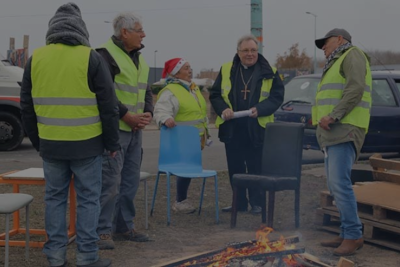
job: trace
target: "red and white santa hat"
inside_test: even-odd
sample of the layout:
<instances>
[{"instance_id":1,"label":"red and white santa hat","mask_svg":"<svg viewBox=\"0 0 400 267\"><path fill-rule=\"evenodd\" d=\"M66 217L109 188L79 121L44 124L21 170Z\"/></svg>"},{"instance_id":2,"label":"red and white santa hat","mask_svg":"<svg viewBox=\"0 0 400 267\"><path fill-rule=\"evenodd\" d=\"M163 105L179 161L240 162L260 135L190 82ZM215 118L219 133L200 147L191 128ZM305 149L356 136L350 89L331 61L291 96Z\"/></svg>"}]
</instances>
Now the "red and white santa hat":
<instances>
[{"instance_id":1,"label":"red and white santa hat","mask_svg":"<svg viewBox=\"0 0 400 267\"><path fill-rule=\"evenodd\" d=\"M186 62L183 58L174 58L165 62L164 68L162 72L162 78L166 78L169 75L174 75L179 72L179 71L183 66Z\"/></svg>"}]
</instances>

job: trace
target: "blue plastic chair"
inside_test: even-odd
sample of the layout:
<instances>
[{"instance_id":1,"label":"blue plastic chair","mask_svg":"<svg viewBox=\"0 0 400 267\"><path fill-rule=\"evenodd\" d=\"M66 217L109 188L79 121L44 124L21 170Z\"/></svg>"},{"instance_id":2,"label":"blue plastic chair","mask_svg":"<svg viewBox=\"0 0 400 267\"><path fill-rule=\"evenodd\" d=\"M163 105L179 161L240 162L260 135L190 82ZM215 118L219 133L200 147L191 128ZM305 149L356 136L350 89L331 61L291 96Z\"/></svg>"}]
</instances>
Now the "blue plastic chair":
<instances>
[{"instance_id":1,"label":"blue plastic chair","mask_svg":"<svg viewBox=\"0 0 400 267\"><path fill-rule=\"evenodd\" d=\"M199 132L196 127L190 126L178 125L178 126L171 128L162 127L160 134L160 143L158 169L155 186L150 215L152 216L155 202L160 174L166 174L167 182L167 225L170 225L170 176L177 176L190 179L203 178L201 194L198 214L200 215L202 204L206 178L210 177L214 177L215 189L216 223L219 223L218 192L218 183L216 170L203 170L202 165L201 145L200 144Z\"/></svg>"}]
</instances>

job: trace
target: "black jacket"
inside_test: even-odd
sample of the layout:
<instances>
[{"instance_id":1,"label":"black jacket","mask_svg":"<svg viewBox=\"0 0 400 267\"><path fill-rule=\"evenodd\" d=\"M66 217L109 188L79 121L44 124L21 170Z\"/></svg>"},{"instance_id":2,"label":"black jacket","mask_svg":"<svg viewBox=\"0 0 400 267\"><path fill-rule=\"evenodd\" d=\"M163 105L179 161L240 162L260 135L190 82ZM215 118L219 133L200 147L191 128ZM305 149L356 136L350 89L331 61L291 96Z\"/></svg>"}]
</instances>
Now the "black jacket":
<instances>
[{"instance_id":1,"label":"black jacket","mask_svg":"<svg viewBox=\"0 0 400 267\"><path fill-rule=\"evenodd\" d=\"M109 151L116 151L120 149L119 141L118 124L119 117L118 112L117 99L113 87L113 83L106 64L101 57L96 51L92 50L90 54L87 79L90 90L95 93L102 123L102 135L87 140L79 141L56 141L40 139L38 133L37 120L35 112L31 93L32 89L31 68L32 56L28 61L24 72L20 95L21 113L24 128L34 147L40 152L40 156L51 159L74 160L96 156L102 154L105 149ZM80 45L76 41L63 39L58 42L68 45Z\"/></svg>"},{"instance_id":2,"label":"black jacket","mask_svg":"<svg viewBox=\"0 0 400 267\"><path fill-rule=\"evenodd\" d=\"M259 116L268 116L274 113L279 108L283 101L284 95L284 86L281 80L278 72L274 73L268 61L259 53L257 62L255 65L253 77L255 77L251 82L250 87L255 89L251 90L248 109L256 107ZM225 109L229 107L222 98L221 83L222 77L220 72L210 90L209 99L217 115L220 116ZM257 118L249 118L247 121L247 126L248 134L252 143L255 147L259 147L263 144L264 132L264 128L259 125ZM239 73L240 59L237 53L233 59L233 63L230 75L230 79L232 84L232 90L230 91L229 98L232 105L233 111L237 111L237 102L235 90L238 90L237 79L240 75ZM231 141L233 137L235 129L236 118L225 122L219 126L219 138L221 142L227 143ZM261 89L263 79L273 79L272 87L268 98L260 102L259 101Z\"/></svg>"},{"instance_id":3,"label":"black jacket","mask_svg":"<svg viewBox=\"0 0 400 267\"><path fill-rule=\"evenodd\" d=\"M113 81L115 80L115 76L120 73L120 69L116 62L106 48L97 48L96 50L104 59L107 63L112 77ZM140 50L144 48L143 44L140 49L139 49L128 52L123 48L122 42L118 40L115 36L111 36L112 40L113 40L114 44L121 48L132 60L136 67L140 66L139 65L139 60ZM147 85L146 90L145 99L144 112L150 112L153 117L154 106L153 103L153 97L151 89L149 85ZM118 100L119 114L120 119L128 112L128 108L119 101Z\"/></svg>"}]
</instances>

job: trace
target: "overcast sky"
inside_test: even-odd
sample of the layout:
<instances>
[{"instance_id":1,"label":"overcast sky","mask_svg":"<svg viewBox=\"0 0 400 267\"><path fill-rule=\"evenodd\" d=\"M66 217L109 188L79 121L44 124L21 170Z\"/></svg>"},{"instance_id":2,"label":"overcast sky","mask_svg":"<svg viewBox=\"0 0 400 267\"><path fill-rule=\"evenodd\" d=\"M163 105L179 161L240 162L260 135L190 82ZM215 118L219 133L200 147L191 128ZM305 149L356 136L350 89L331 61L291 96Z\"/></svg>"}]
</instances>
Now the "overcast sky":
<instances>
[{"instance_id":1,"label":"overcast sky","mask_svg":"<svg viewBox=\"0 0 400 267\"><path fill-rule=\"evenodd\" d=\"M156 67L163 67L165 61L174 57L182 57L190 62L196 75L201 69L210 69L219 70L221 64L232 59L236 51L236 42L242 35L250 33L250 0L106 0L76 0L75 3L80 7L89 32L91 45L97 47L106 41L112 34L112 25L103 21L111 21L120 11L133 11L142 17L146 37L142 43L146 46L142 51L145 59L152 68L154 66L156 53ZM314 16L305 13L309 11L317 15L317 38L323 37L330 29L338 27L347 29L353 37L353 43L365 50L383 50L400 51L400 0L271 0L263 0L263 17L264 55L273 65L278 54L283 54L293 43L299 43L300 49L304 48L309 56L314 57ZM45 44L45 36L48 22L59 6L70 1L52 0L1 0L0 9L0 54L6 56L10 37L16 37L16 48L22 48L24 35L30 35L29 49L30 55L34 49ZM323 59L322 50L317 50L317 58Z\"/></svg>"}]
</instances>

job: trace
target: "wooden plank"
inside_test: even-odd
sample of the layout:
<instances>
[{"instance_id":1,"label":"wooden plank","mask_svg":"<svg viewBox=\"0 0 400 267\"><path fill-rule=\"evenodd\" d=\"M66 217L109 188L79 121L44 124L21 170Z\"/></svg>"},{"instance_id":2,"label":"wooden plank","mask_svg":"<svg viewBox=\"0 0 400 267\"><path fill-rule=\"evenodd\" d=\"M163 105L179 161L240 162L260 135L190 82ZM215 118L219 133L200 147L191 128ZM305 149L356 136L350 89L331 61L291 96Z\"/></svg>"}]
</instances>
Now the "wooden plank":
<instances>
[{"instance_id":1,"label":"wooden plank","mask_svg":"<svg viewBox=\"0 0 400 267\"><path fill-rule=\"evenodd\" d=\"M333 206L333 198L330 194L329 191L321 191L320 196L320 206L323 207Z\"/></svg>"},{"instance_id":2,"label":"wooden plank","mask_svg":"<svg viewBox=\"0 0 400 267\"><path fill-rule=\"evenodd\" d=\"M387 159L378 158L373 155L369 159L370 164L373 168L374 170L377 169L384 169L395 170L400 171L400 161L397 160Z\"/></svg>"},{"instance_id":3,"label":"wooden plank","mask_svg":"<svg viewBox=\"0 0 400 267\"><path fill-rule=\"evenodd\" d=\"M398 212L400 213L400 203L399 199L400 191L400 184L396 184L384 182L379 182L371 184L357 187L353 188L356 199L358 203L366 204L371 206L377 206Z\"/></svg>"},{"instance_id":4,"label":"wooden plank","mask_svg":"<svg viewBox=\"0 0 400 267\"><path fill-rule=\"evenodd\" d=\"M396 184L400 184L400 174L383 171L374 170L372 173L373 173L373 177L375 181L379 181L388 182Z\"/></svg>"},{"instance_id":5,"label":"wooden plank","mask_svg":"<svg viewBox=\"0 0 400 267\"><path fill-rule=\"evenodd\" d=\"M329 267L331 266L324 263L317 257L311 254L307 253L301 253L303 254L299 254L299 256L303 257L303 258L319 265L322 267Z\"/></svg>"},{"instance_id":6,"label":"wooden plank","mask_svg":"<svg viewBox=\"0 0 400 267\"><path fill-rule=\"evenodd\" d=\"M400 221L398 221L390 219L381 219L380 218L379 223L386 225L395 227L400 228ZM361 212L359 209L358 214L360 218L360 219L364 219L372 221L376 220L378 219L374 218L372 214L367 214L369 213ZM330 206L332 207L326 207L322 209L325 210L329 210L338 213L339 215L338 210L335 206ZM323 214L322 212L321 216Z\"/></svg>"},{"instance_id":7,"label":"wooden plank","mask_svg":"<svg viewBox=\"0 0 400 267\"><path fill-rule=\"evenodd\" d=\"M353 267L355 266L354 262L351 261L342 257L339 260L337 267Z\"/></svg>"}]
</instances>

